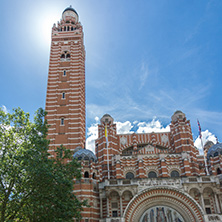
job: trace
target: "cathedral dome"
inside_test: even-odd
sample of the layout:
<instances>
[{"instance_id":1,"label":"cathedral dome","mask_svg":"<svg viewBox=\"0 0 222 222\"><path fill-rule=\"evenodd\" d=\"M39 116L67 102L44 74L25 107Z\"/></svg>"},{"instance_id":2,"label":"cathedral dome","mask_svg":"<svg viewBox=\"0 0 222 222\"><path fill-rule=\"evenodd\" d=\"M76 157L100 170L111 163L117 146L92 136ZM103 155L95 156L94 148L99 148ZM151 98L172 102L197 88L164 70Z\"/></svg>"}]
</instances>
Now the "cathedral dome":
<instances>
[{"instance_id":1,"label":"cathedral dome","mask_svg":"<svg viewBox=\"0 0 222 222\"><path fill-rule=\"evenodd\" d=\"M207 153L207 159L211 158L209 157L214 157L219 155L220 153L222 156L222 143L218 143L214 145L210 147L210 148Z\"/></svg>"},{"instance_id":2,"label":"cathedral dome","mask_svg":"<svg viewBox=\"0 0 222 222\"><path fill-rule=\"evenodd\" d=\"M80 149L74 153L73 158L80 160L89 160L95 162L97 161L97 159L93 152L87 149Z\"/></svg>"},{"instance_id":3,"label":"cathedral dome","mask_svg":"<svg viewBox=\"0 0 222 222\"><path fill-rule=\"evenodd\" d=\"M69 23L71 21L75 23L78 23L79 18L78 13L74 10L76 9L71 8L73 7L72 6L68 7L64 10L62 14L62 18L64 21Z\"/></svg>"},{"instance_id":4,"label":"cathedral dome","mask_svg":"<svg viewBox=\"0 0 222 222\"><path fill-rule=\"evenodd\" d=\"M72 8L72 6L68 7L63 11L63 13L67 11L72 11L78 15L78 14L75 9Z\"/></svg>"},{"instance_id":5,"label":"cathedral dome","mask_svg":"<svg viewBox=\"0 0 222 222\"><path fill-rule=\"evenodd\" d=\"M184 113L182 111L179 110L175 111L174 115L175 114L179 114Z\"/></svg>"}]
</instances>

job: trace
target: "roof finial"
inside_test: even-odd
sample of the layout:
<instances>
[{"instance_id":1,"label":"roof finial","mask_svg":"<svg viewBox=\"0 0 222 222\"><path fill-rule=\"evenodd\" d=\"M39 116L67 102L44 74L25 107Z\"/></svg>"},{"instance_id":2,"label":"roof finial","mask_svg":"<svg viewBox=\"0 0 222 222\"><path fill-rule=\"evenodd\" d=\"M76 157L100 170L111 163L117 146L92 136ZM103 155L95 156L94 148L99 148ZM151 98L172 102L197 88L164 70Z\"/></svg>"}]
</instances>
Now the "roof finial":
<instances>
[{"instance_id":1,"label":"roof finial","mask_svg":"<svg viewBox=\"0 0 222 222\"><path fill-rule=\"evenodd\" d=\"M72 8L72 5L70 5L70 8Z\"/></svg>"}]
</instances>

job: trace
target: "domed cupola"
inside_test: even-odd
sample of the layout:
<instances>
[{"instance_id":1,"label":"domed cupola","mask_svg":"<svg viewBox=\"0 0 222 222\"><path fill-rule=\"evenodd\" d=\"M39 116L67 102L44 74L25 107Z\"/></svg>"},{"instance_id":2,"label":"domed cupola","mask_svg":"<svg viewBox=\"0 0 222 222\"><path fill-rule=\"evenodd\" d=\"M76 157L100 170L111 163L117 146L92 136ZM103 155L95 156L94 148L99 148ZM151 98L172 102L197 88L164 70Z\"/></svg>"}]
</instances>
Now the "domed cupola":
<instances>
[{"instance_id":1,"label":"domed cupola","mask_svg":"<svg viewBox=\"0 0 222 222\"><path fill-rule=\"evenodd\" d=\"M79 149L75 148L78 150L74 153L73 158L74 158L78 160L87 160L95 162L97 161L97 159L93 152L87 149L84 149L80 148L82 149L77 148Z\"/></svg>"},{"instance_id":2,"label":"domed cupola","mask_svg":"<svg viewBox=\"0 0 222 222\"><path fill-rule=\"evenodd\" d=\"M68 7L63 11L62 15L62 19L65 21L72 20L74 19L76 24L77 23L78 23L79 18L78 14L75 9L71 8L73 7L72 6Z\"/></svg>"},{"instance_id":3,"label":"domed cupola","mask_svg":"<svg viewBox=\"0 0 222 222\"><path fill-rule=\"evenodd\" d=\"M222 143L218 143L214 145L210 147L210 148L207 153L207 159L209 159L211 157L215 157L219 155L222 155Z\"/></svg>"},{"instance_id":4,"label":"domed cupola","mask_svg":"<svg viewBox=\"0 0 222 222\"><path fill-rule=\"evenodd\" d=\"M67 7L63 12L63 13L67 11L72 11L78 15L78 14L75 9L74 10L70 4L70 7Z\"/></svg>"},{"instance_id":5,"label":"domed cupola","mask_svg":"<svg viewBox=\"0 0 222 222\"><path fill-rule=\"evenodd\" d=\"M109 114L105 114L101 119L101 121L100 119L101 123L109 124L113 124L113 119Z\"/></svg>"},{"instance_id":6,"label":"domed cupola","mask_svg":"<svg viewBox=\"0 0 222 222\"><path fill-rule=\"evenodd\" d=\"M186 116L185 115L182 111L178 110L173 114L172 118L171 116L172 122L177 122L178 120L182 120L182 121L186 120Z\"/></svg>"}]
</instances>

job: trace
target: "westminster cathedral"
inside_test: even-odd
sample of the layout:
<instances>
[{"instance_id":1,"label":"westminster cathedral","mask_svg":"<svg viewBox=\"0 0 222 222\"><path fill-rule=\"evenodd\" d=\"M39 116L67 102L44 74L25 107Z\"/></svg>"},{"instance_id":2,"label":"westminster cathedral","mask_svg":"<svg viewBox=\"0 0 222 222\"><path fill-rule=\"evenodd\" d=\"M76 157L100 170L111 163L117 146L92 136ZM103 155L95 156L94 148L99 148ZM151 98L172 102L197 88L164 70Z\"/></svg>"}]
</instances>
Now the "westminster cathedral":
<instances>
[{"instance_id":1,"label":"westminster cathedral","mask_svg":"<svg viewBox=\"0 0 222 222\"><path fill-rule=\"evenodd\" d=\"M81 162L82 180L76 180L73 192L81 200L87 200L90 207L83 207L81 222L218 222L222 220L222 144L208 141L204 146L204 155L200 155L199 151L194 145L189 117L179 109L172 114L169 132L117 134L117 127L113 117L108 114L102 115L98 127L98 137L95 142L95 154L85 146L85 51L83 27L79 20L79 16L75 9L70 6L63 11L60 21L52 27L51 43L46 102L47 120L50 125L48 135L50 142L49 148L50 155L54 156L54 150L61 144L74 152L73 158Z\"/></svg>"}]
</instances>

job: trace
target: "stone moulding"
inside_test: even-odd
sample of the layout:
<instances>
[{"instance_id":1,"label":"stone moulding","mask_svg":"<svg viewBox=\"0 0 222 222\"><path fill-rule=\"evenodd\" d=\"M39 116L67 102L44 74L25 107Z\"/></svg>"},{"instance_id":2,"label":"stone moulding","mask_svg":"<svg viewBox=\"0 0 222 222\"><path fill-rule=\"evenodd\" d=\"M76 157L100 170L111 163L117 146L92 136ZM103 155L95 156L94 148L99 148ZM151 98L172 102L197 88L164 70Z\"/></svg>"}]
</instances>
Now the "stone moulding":
<instances>
[{"instance_id":1,"label":"stone moulding","mask_svg":"<svg viewBox=\"0 0 222 222\"><path fill-rule=\"evenodd\" d=\"M195 222L204 222L204 213L202 209L198 203L189 195L175 188L167 186L157 186L159 187L154 187L146 189L137 194L129 203L125 209L123 217L125 218L125 222L139 221L143 213L148 209L155 206L162 205L168 206L174 209L180 213L184 219L184 221Z\"/></svg>"}]
</instances>

